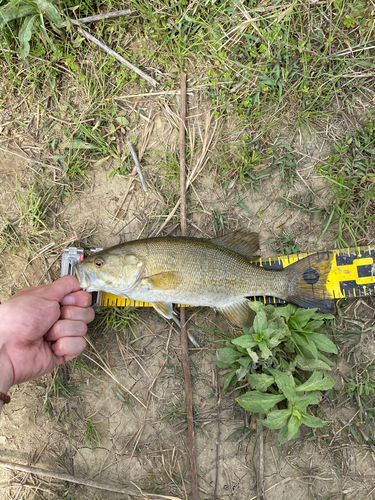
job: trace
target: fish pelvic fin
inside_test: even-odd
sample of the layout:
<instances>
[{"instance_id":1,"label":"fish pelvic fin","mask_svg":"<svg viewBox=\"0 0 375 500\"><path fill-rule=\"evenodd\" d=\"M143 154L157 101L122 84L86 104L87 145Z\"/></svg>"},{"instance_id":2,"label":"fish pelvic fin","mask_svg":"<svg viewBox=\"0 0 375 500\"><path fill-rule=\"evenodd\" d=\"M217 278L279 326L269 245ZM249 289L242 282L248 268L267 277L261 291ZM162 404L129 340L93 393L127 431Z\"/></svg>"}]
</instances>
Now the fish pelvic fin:
<instances>
[{"instance_id":1,"label":"fish pelvic fin","mask_svg":"<svg viewBox=\"0 0 375 500\"><path fill-rule=\"evenodd\" d=\"M287 276L287 295L284 300L305 308L317 308L320 313L333 313L335 310L335 306L327 290L327 286L333 258L333 254L329 252L318 252L303 259L285 268L284 272Z\"/></svg>"},{"instance_id":2,"label":"fish pelvic fin","mask_svg":"<svg viewBox=\"0 0 375 500\"><path fill-rule=\"evenodd\" d=\"M254 257L259 256L260 252L259 237L259 233L253 232L246 228L241 228L233 232L227 234L221 237L216 238L209 240L213 243L219 246L230 250L236 253L251 259Z\"/></svg>"},{"instance_id":3,"label":"fish pelvic fin","mask_svg":"<svg viewBox=\"0 0 375 500\"><path fill-rule=\"evenodd\" d=\"M243 298L235 302L219 307L214 308L218 311L229 320L236 325L242 328L249 327L253 322L255 312L249 307L248 303L248 299Z\"/></svg>"},{"instance_id":4,"label":"fish pelvic fin","mask_svg":"<svg viewBox=\"0 0 375 500\"><path fill-rule=\"evenodd\" d=\"M167 319L173 319L179 327L180 326L181 326L178 318L176 314L173 309L173 305L172 303L162 302L153 302L151 303L155 310L163 317Z\"/></svg>"}]
</instances>

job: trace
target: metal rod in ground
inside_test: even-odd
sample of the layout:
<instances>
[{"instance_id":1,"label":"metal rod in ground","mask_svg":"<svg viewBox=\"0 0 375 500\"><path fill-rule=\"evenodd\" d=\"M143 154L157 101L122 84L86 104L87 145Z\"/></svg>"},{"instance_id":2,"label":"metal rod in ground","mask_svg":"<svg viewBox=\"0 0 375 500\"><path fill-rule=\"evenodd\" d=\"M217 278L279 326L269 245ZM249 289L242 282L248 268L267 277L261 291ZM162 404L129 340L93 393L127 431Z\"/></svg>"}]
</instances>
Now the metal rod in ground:
<instances>
[{"instance_id":1,"label":"metal rod in ground","mask_svg":"<svg viewBox=\"0 0 375 500\"><path fill-rule=\"evenodd\" d=\"M101 14L78 19L76 20L71 19L69 20L72 24L76 24L79 25L80 23L85 24L96 21L103 20L111 18L129 15L133 12L129 9L125 9L127 10L112 11L114 12L105 13ZM64 27L68 24L64 21L61 25L61 27Z\"/></svg>"},{"instance_id":2,"label":"metal rod in ground","mask_svg":"<svg viewBox=\"0 0 375 500\"><path fill-rule=\"evenodd\" d=\"M120 62L136 73L150 83L151 85L156 86L157 84L156 80L149 76L141 70L126 60L121 56L106 45L93 36L85 30L81 28L77 28L77 32L84 36L92 42L99 46L103 50L114 57Z\"/></svg>"},{"instance_id":3,"label":"metal rod in ground","mask_svg":"<svg viewBox=\"0 0 375 500\"><path fill-rule=\"evenodd\" d=\"M188 431L189 456L190 462L192 490L191 500L198 500L199 496L198 491L197 473L196 466L195 449L194 430L193 411L192 396L191 379L188 358L188 346L186 326L185 311L185 307L180 307L182 359L185 381L186 403ZM180 161L180 173L181 219L181 233L184 237L186 233L186 178L185 155L185 132L186 110L186 73L181 73L181 92L180 131L179 145Z\"/></svg>"},{"instance_id":4,"label":"metal rod in ground","mask_svg":"<svg viewBox=\"0 0 375 500\"><path fill-rule=\"evenodd\" d=\"M128 146L129 148L135 164L138 174L139 177L144 191L147 192L148 190L148 188L144 178L143 175L139 161L136 153L130 141L128 144Z\"/></svg>"}]
</instances>

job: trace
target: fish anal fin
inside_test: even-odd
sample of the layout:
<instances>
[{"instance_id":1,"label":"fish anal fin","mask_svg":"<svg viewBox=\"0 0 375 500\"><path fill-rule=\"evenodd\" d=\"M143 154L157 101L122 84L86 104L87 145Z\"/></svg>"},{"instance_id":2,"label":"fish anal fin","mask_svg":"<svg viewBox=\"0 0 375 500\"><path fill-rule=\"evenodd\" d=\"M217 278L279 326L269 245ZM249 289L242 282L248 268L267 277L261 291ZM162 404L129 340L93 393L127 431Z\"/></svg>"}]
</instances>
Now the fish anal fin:
<instances>
[{"instance_id":1,"label":"fish anal fin","mask_svg":"<svg viewBox=\"0 0 375 500\"><path fill-rule=\"evenodd\" d=\"M318 253L310 255L298 261L283 270L287 275L288 286L287 287L288 293L284 300L306 308L317 308L319 312L326 313L333 313L335 310L335 306L327 289L333 258L333 253L327 252L318 252Z\"/></svg>"},{"instance_id":2,"label":"fish anal fin","mask_svg":"<svg viewBox=\"0 0 375 500\"><path fill-rule=\"evenodd\" d=\"M164 302L153 302L151 303L155 310L163 317L167 319L172 319L176 322L179 327L180 323L173 309L173 305L172 303Z\"/></svg>"},{"instance_id":3,"label":"fish anal fin","mask_svg":"<svg viewBox=\"0 0 375 500\"><path fill-rule=\"evenodd\" d=\"M229 233L221 237L216 238L209 240L213 243L217 245L230 250L237 253L250 259L253 257L259 256L260 249L259 242L259 233L252 232L246 228L241 228L231 233Z\"/></svg>"},{"instance_id":4,"label":"fish anal fin","mask_svg":"<svg viewBox=\"0 0 375 500\"><path fill-rule=\"evenodd\" d=\"M254 314L253 310L249 307L248 303L248 299L243 298L235 302L220 307L216 307L216 311L217 310L229 320L233 323L242 328L251 326L254 318Z\"/></svg>"}]
</instances>

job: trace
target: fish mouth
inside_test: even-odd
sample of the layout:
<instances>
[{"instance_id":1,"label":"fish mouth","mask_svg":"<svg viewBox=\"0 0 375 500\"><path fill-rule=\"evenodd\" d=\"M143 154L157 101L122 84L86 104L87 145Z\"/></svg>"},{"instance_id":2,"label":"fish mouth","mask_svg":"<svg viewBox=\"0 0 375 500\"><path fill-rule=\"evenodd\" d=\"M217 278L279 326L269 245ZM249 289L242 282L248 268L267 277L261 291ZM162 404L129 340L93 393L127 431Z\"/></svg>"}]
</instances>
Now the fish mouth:
<instances>
[{"instance_id":1,"label":"fish mouth","mask_svg":"<svg viewBox=\"0 0 375 500\"><path fill-rule=\"evenodd\" d=\"M95 278L94 274L84 268L80 263L76 263L73 267L73 274L79 281L80 285L82 289L90 292L92 291L96 291L95 287L94 287L93 283L95 280Z\"/></svg>"}]
</instances>

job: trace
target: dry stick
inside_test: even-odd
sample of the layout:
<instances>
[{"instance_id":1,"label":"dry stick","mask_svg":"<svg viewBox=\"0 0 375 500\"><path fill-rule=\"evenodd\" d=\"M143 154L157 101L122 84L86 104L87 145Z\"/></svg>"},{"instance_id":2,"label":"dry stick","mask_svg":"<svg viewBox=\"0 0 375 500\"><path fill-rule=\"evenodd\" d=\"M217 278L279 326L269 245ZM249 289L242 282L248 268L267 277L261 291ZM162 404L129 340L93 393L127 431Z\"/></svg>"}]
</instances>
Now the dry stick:
<instances>
[{"instance_id":1,"label":"dry stick","mask_svg":"<svg viewBox=\"0 0 375 500\"><path fill-rule=\"evenodd\" d=\"M128 144L128 146L129 148L135 164L143 189L146 193L148 190L148 188L144 178L143 175L139 161L136 153L130 141Z\"/></svg>"},{"instance_id":2,"label":"dry stick","mask_svg":"<svg viewBox=\"0 0 375 500\"><path fill-rule=\"evenodd\" d=\"M35 467L25 466L21 464L8 462L0 461L0 468L26 472L29 473L39 475L86 486L98 489L124 494L135 497L141 497L145 499L166 500L182 500L178 497L142 492L139 488L139 491L134 491L123 488L118 488L108 485L87 479L74 477L68 474L55 471L51 471Z\"/></svg>"},{"instance_id":3,"label":"dry stick","mask_svg":"<svg viewBox=\"0 0 375 500\"><path fill-rule=\"evenodd\" d=\"M198 488L196 466L194 436L194 428L193 413L192 396L191 379L188 358L188 349L185 314L185 307L180 307L182 357L185 382L187 417L188 430L189 452L192 480L192 500L198 500ZM180 207L181 233L182 237L186 235L186 176L185 153L185 133L186 111L186 73L181 73L181 98L180 129L179 145L180 163L180 196L181 202Z\"/></svg>"},{"instance_id":4,"label":"dry stick","mask_svg":"<svg viewBox=\"0 0 375 500\"><path fill-rule=\"evenodd\" d=\"M133 12L127 8L126 10L122 10L91 16L83 18L81 18L77 20L70 19L69 21L73 24L80 24L80 23L84 24L101 20L117 17L129 15ZM67 24L67 22L63 22L60 27L65 27Z\"/></svg>"},{"instance_id":5,"label":"dry stick","mask_svg":"<svg viewBox=\"0 0 375 500\"><path fill-rule=\"evenodd\" d=\"M258 447L258 456L257 479L257 495L258 493L257 500L264 500L264 452L263 429L263 425L258 421L259 428ZM258 417L259 419L263 418L263 414L259 414Z\"/></svg>"},{"instance_id":6,"label":"dry stick","mask_svg":"<svg viewBox=\"0 0 375 500\"><path fill-rule=\"evenodd\" d=\"M85 30L81 28L77 28L77 30L80 34L84 36L89 40L97 45L103 50L110 55L116 58L120 62L136 73L150 83L151 85L156 86L157 84L156 80L149 76L141 70L126 60L121 56L111 49L106 45L93 36Z\"/></svg>"},{"instance_id":7,"label":"dry stick","mask_svg":"<svg viewBox=\"0 0 375 500\"><path fill-rule=\"evenodd\" d=\"M214 365L215 373L216 387L217 409L217 416L218 430L216 444L216 465L215 484L214 489L213 500L216 500L218 483L219 469L219 452L220 434L221 430L220 429L220 395L219 388L218 373L217 366L216 364Z\"/></svg>"}]
</instances>

